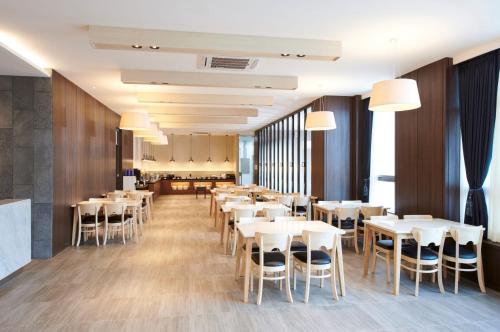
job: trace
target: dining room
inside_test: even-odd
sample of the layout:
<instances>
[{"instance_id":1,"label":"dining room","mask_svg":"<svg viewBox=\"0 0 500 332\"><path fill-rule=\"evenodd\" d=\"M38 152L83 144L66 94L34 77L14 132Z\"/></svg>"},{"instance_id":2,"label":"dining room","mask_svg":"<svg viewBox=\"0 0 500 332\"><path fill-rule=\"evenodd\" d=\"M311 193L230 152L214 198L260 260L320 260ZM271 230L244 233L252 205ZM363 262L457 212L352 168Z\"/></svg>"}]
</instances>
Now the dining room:
<instances>
[{"instance_id":1,"label":"dining room","mask_svg":"<svg viewBox=\"0 0 500 332\"><path fill-rule=\"evenodd\" d=\"M381 1L255 2L251 5L225 0L208 3L196 0L178 1L61 1L41 6L25 1L4 0L0 6L0 290L0 330L11 331L231 331L423 331L500 331L500 290L500 86L500 5L495 1Z\"/></svg>"}]
</instances>

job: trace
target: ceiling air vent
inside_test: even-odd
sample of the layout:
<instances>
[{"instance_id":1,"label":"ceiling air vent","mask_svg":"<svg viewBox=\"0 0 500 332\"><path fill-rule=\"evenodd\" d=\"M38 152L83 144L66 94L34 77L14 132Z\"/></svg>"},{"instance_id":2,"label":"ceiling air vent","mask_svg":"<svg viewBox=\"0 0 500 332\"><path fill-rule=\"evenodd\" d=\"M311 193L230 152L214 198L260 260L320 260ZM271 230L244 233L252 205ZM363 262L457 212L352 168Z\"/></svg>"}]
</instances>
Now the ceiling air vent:
<instances>
[{"instance_id":1,"label":"ceiling air vent","mask_svg":"<svg viewBox=\"0 0 500 332\"><path fill-rule=\"evenodd\" d=\"M234 70L238 71L242 71L254 69L258 62L258 59L245 57L237 57L215 56L205 56L201 55L203 56L199 56L198 62L199 68L204 69Z\"/></svg>"}]
</instances>

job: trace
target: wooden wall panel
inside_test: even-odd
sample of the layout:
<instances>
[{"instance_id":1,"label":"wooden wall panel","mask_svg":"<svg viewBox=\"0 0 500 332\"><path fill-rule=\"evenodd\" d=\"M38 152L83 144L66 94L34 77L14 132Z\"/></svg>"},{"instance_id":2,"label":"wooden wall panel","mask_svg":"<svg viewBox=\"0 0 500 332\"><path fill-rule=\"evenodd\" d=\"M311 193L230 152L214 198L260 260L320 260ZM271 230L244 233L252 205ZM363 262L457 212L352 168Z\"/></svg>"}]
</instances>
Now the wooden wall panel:
<instances>
[{"instance_id":1,"label":"wooden wall panel","mask_svg":"<svg viewBox=\"0 0 500 332\"><path fill-rule=\"evenodd\" d=\"M52 79L53 89L53 130L54 152L54 210L53 233L53 251L54 255L70 245L71 238L72 204L90 197L99 197L103 193L115 189L115 131L119 123L120 117L54 70Z\"/></svg>"},{"instance_id":2,"label":"wooden wall panel","mask_svg":"<svg viewBox=\"0 0 500 332\"><path fill-rule=\"evenodd\" d=\"M422 106L416 110L396 113L396 211L398 215L411 214L431 214L436 217L455 219L459 210L458 204L449 203L459 201L459 170L459 153L458 108L448 107L448 102L450 90L447 86L449 78L449 72L452 65L451 59L446 58L418 69L404 76L417 80Z\"/></svg>"}]
</instances>

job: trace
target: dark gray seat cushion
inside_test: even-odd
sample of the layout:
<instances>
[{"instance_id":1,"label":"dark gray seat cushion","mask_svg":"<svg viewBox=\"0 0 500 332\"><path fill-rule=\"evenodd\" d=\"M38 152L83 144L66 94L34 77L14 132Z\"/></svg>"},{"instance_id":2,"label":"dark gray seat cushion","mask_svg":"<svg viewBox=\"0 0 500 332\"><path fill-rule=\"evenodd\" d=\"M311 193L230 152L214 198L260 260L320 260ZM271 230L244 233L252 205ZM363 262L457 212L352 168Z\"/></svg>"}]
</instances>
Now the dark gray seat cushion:
<instances>
[{"instance_id":1,"label":"dark gray seat cushion","mask_svg":"<svg viewBox=\"0 0 500 332\"><path fill-rule=\"evenodd\" d=\"M472 259L477 258L477 257L476 253L465 246L460 244L459 249L459 258L466 259ZM447 256L457 257L456 256L456 244L454 243L452 244L448 244L444 246L443 250L443 254Z\"/></svg>"},{"instance_id":2,"label":"dark gray seat cushion","mask_svg":"<svg viewBox=\"0 0 500 332\"><path fill-rule=\"evenodd\" d=\"M323 251L319 250L312 250L311 253L311 264L316 265L321 265L328 264L332 261L329 255ZM307 253L308 252L305 251L301 252L297 252L293 254L293 256L302 262L307 263Z\"/></svg>"},{"instance_id":3,"label":"dark gray seat cushion","mask_svg":"<svg viewBox=\"0 0 500 332\"><path fill-rule=\"evenodd\" d=\"M82 221L82 224L94 224L95 222L95 215L85 215L81 217ZM103 222L105 218L101 215L98 215L98 223Z\"/></svg>"},{"instance_id":4,"label":"dark gray seat cushion","mask_svg":"<svg viewBox=\"0 0 500 332\"><path fill-rule=\"evenodd\" d=\"M273 267L284 266L286 258L284 254L280 252L265 252L264 255L264 266ZM256 264L260 265L260 255L257 251L257 253L252 253L252 259Z\"/></svg>"},{"instance_id":5,"label":"dark gray seat cushion","mask_svg":"<svg viewBox=\"0 0 500 332\"><path fill-rule=\"evenodd\" d=\"M381 247L385 249L392 250L394 248L394 244L393 240L389 239L384 239L376 241L377 246Z\"/></svg>"},{"instance_id":6,"label":"dark gray seat cushion","mask_svg":"<svg viewBox=\"0 0 500 332\"><path fill-rule=\"evenodd\" d=\"M300 251L306 251L307 249L306 244L301 241L292 241L290 250L295 252Z\"/></svg>"},{"instance_id":7,"label":"dark gray seat cushion","mask_svg":"<svg viewBox=\"0 0 500 332\"><path fill-rule=\"evenodd\" d=\"M433 260L438 259L438 255L433 251L432 251L426 247L422 247L421 250L421 260ZM416 259L417 259L417 246L406 246L402 247L402 255Z\"/></svg>"}]
</instances>

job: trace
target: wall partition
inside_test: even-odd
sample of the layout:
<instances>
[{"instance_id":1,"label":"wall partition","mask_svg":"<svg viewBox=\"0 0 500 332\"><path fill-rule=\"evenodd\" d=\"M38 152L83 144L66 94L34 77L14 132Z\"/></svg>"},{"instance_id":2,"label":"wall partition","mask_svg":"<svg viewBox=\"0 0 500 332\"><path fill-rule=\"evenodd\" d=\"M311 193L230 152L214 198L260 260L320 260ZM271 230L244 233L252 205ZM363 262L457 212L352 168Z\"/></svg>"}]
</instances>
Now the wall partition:
<instances>
[{"instance_id":1,"label":"wall partition","mask_svg":"<svg viewBox=\"0 0 500 332\"><path fill-rule=\"evenodd\" d=\"M259 177L258 175L259 184L285 193L298 192L305 195L310 195L311 191L311 134L304 130L305 120L308 113L312 111L312 106L309 105L289 115L262 128L256 132L259 154L258 166Z\"/></svg>"}]
</instances>

